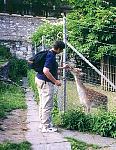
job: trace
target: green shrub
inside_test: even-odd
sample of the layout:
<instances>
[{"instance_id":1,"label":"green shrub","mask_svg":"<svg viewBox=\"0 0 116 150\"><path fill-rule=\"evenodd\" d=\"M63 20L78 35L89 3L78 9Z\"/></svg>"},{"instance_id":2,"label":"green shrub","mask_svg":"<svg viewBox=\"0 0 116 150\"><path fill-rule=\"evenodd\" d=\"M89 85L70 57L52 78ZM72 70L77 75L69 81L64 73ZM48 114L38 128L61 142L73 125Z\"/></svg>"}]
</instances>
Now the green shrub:
<instances>
[{"instance_id":1,"label":"green shrub","mask_svg":"<svg viewBox=\"0 0 116 150\"><path fill-rule=\"evenodd\" d=\"M90 123L88 118L82 110L82 108L80 107L75 110L69 110L69 111L64 113L63 115L62 113L61 119L62 117L61 123L62 121L62 126L68 128L66 129L71 129L81 131L87 131L88 129L89 127L90 129ZM90 116L89 117L90 119Z\"/></svg>"},{"instance_id":2,"label":"green shrub","mask_svg":"<svg viewBox=\"0 0 116 150\"><path fill-rule=\"evenodd\" d=\"M54 105L52 112L52 121L55 126L60 126L61 122L61 113L58 108L57 97L58 96L54 95L54 102L53 107Z\"/></svg>"},{"instance_id":3,"label":"green shrub","mask_svg":"<svg viewBox=\"0 0 116 150\"><path fill-rule=\"evenodd\" d=\"M91 132L99 134L103 136L111 137L115 138L116 136L116 117L115 113L111 112L101 112L97 114L86 114L79 108L75 110L70 110L66 112L61 115L61 126L68 129L76 130L84 132L86 131L87 132Z\"/></svg>"},{"instance_id":4,"label":"green shrub","mask_svg":"<svg viewBox=\"0 0 116 150\"><path fill-rule=\"evenodd\" d=\"M115 139L116 135L116 114L112 112L113 113L109 112L99 112L95 117L94 115L93 121L94 119L93 123L94 125L92 131L99 134L103 136L112 137L114 137Z\"/></svg>"},{"instance_id":5,"label":"green shrub","mask_svg":"<svg viewBox=\"0 0 116 150\"><path fill-rule=\"evenodd\" d=\"M21 77L27 76L27 72L28 66L26 61L22 59L18 59L13 57L14 58L10 59L9 64L9 78L14 81L15 81L15 82L20 80L21 79L23 78Z\"/></svg>"},{"instance_id":6,"label":"green shrub","mask_svg":"<svg viewBox=\"0 0 116 150\"><path fill-rule=\"evenodd\" d=\"M0 45L0 58L7 59L9 59L11 56L10 49L4 46Z\"/></svg>"}]
</instances>

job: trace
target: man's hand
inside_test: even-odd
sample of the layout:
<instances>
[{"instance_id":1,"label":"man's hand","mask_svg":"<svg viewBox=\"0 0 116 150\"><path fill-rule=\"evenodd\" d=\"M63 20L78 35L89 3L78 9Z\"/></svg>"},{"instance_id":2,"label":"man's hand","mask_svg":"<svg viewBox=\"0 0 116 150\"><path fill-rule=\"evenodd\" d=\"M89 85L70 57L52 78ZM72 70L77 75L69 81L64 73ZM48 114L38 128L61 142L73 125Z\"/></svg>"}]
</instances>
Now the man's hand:
<instances>
[{"instance_id":1,"label":"man's hand","mask_svg":"<svg viewBox=\"0 0 116 150\"><path fill-rule=\"evenodd\" d=\"M44 67L43 70L43 72L49 80L53 81L51 82L58 86L61 86L61 84L60 80L56 80L50 72L48 68Z\"/></svg>"},{"instance_id":2,"label":"man's hand","mask_svg":"<svg viewBox=\"0 0 116 150\"><path fill-rule=\"evenodd\" d=\"M66 64L62 67L65 69L69 69L71 67L67 64Z\"/></svg>"},{"instance_id":3,"label":"man's hand","mask_svg":"<svg viewBox=\"0 0 116 150\"><path fill-rule=\"evenodd\" d=\"M61 84L60 80L56 80L55 83L55 85L60 86L61 86Z\"/></svg>"},{"instance_id":4,"label":"man's hand","mask_svg":"<svg viewBox=\"0 0 116 150\"><path fill-rule=\"evenodd\" d=\"M71 67L67 64L65 64L61 67L58 67L59 70L65 69L69 69Z\"/></svg>"}]
</instances>

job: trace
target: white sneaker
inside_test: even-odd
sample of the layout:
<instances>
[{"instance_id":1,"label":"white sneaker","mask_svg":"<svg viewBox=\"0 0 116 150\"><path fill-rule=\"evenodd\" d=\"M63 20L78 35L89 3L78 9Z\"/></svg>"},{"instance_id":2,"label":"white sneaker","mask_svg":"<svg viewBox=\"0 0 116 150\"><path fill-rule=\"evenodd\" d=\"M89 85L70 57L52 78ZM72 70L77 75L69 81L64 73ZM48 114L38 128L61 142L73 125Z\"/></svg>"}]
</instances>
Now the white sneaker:
<instances>
[{"instance_id":1,"label":"white sneaker","mask_svg":"<svg viewBox=\"0 0 116 150\"><path fill-rule=\"evenodd\" d=\"M42 129L43 126L40 122L38 128L41 129ZM52 128L53 126L52 122L51 124L50 122L49 128Z\"/></svg>"},{"instance_id":2,"label":"white sneaker","mask_svg":"<svg viewBox=\"0 0 116 150\"><path fill-rule=\"evenodd\" d=\"M53 127L49 128L44 128L46 127L42 128L41 132L42 130L42 133L54 132L57 132L58 131L57 128Z\"/></svg>"},{"instance_id":3,"label":"white sneaker","mask_svg":"<svg viewBox=\"0 0 116 150\"><path fill-rule=\"evenodd\" d=\"M40 129L42 129L42 124L40 123L38 127Z\"/></svg>"}]
</instances>

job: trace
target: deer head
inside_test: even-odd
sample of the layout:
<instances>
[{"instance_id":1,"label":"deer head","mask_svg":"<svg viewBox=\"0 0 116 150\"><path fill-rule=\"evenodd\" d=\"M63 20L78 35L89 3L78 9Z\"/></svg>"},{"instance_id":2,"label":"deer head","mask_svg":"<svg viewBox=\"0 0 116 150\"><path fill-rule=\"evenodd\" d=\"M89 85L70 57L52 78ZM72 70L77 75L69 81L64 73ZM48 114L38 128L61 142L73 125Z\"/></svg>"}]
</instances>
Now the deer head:
<instances>
[{"instance_id":1,"label":"deer head","mask_svg":"<svg viewBox=\"0 0 116 150\"><path fill-rule=\"evenodd\" d=\"M83 70L79 68L74 68L70 66L69 68L71 69L69 69L73 75L79 77L81 77L85 74L81 71Z\"/></svg>"}]
</instances>

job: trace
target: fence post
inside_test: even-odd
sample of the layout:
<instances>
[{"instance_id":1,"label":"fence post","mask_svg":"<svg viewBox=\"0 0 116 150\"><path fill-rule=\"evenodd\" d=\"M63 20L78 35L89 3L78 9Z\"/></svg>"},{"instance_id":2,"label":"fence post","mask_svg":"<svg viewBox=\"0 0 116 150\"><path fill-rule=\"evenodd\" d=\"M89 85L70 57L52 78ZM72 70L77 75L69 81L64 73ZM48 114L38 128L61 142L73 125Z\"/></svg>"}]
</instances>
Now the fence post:
<instances>
[{"instance_id":1,"label":"fence post","mask_svg":"<svg viewBox=\"0 0 116 150\"><path fill-rule=\"evenodd\" d=\"M45 36L43 34L42 39L42 51L46 50L45 49Z\"/></svg>"},{"instance_id":2,"label":"fence post","mask_svg":"<svg viewBox=\"0 0 116 150\"><path fill-rule=\"evenodd\" d=\"M66 61L66 13L63 13L63 42L65 43L65 47L63 51L63 65L65 65ZM67 70L63 69L63 90L64 104L64 112L66 109L66 71Z\"/></svg>"},{"instance_id":3,"label":"fence post","mask_svg":"<svg viewBox=\"0 0 116 150\"><path fill-rule=\"evenodd\" d=\"M34 42L34 54L36 54L37 53L36 42Z\"/></svg>"}]
</instances>

